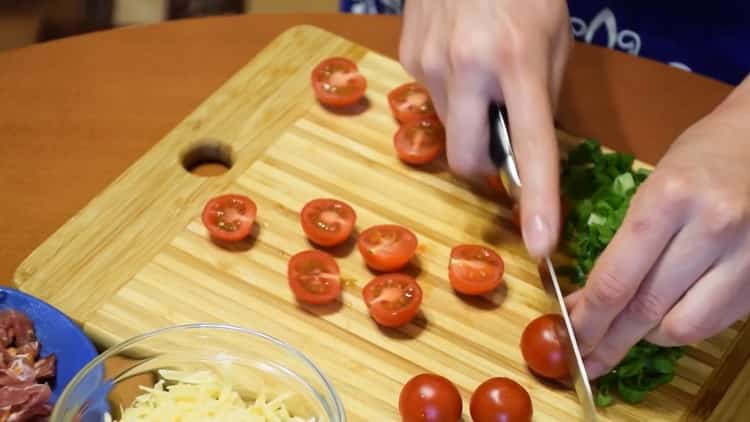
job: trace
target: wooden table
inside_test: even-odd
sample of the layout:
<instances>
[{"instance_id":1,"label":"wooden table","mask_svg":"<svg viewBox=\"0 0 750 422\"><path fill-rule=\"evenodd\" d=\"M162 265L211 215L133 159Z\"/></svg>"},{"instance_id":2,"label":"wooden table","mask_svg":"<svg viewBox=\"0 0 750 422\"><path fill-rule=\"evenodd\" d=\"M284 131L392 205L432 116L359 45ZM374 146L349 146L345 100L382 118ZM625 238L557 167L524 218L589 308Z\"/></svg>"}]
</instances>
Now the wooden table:
<instances>
[{"instance_id":1,"label":"wooden table","mask_svg":"<svg viewBox=\"0 0 750 422\"><path fill-rule=\"evenodd\" d=\"M7 282L22 259L140 156L266 44L285 29L303 23L317 25L395 58L401 21L393 17L326 15L250 15L182 21L89 34L0 54L0 191L4 196L0 210L0 282ZM724 84L651 61L592 46L576 45L567 71L558 118L559 126L570 133L593 137L618 150L632 152L644 161L656 163L676 135L719 103L732 88Z\"/></svg>"}]
</instances>

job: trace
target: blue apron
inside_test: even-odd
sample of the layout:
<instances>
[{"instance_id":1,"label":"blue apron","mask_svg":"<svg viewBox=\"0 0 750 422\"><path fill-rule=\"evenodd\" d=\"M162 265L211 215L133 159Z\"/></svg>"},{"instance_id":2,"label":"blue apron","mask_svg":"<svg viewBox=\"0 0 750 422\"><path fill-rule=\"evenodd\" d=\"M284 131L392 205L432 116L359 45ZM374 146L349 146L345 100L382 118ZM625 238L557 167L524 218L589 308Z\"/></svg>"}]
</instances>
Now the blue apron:
<instances>
[{"instance_id":1,"label":"blue apron","mask_svg":"<svg viewBox=\"0 0 750 422\"><path fill-rule=\"evenodd\" d=\"M663 62L675 67L694 72L734 85L739 84L750 72L750 0L732 0L715 2L663 0L659 1L631 0L569 0L568 4L570 11L572 31L576 40L610 48ZM366 14L401 14L403 0L340 0L340 7L343 12Z\"/></svg>"}]
</instances>

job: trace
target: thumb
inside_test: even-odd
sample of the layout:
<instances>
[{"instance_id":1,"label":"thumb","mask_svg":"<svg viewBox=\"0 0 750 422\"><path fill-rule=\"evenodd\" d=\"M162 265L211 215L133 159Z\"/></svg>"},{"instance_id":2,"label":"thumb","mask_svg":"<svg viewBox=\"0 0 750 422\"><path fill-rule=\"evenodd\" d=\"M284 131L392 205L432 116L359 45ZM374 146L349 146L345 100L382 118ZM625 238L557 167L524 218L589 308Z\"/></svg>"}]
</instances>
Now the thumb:
<instances>
[{"instance_id":1,"label":"thumb","mask_svg":"<svg viewBox=\"0 0 750 422\"><path fill-rule=\"evenodd\" d=\"M548 255L552 252L558 241L560 223L559 168L559 153L553 121L550 92L547 86L547 78L542 74L537 75L525 68L524 71L505 73L501 83L508 111L510 132L522 184L520 201L523 238L529 253L536 257Z\"/></svg>"}]
</instances>

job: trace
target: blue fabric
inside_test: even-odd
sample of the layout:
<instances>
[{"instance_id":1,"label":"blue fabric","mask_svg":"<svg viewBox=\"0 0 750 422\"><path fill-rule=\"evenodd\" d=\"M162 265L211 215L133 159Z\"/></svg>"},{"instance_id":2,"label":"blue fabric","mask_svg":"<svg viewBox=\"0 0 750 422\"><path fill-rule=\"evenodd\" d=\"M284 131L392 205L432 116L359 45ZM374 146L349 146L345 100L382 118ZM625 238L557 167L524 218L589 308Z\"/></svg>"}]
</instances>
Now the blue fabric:
<instances>
[{"instance_id":1,"label":"blue fabric","mask_svg":"<svg viewBox=\"0 0 750 422\"><path fill-rule=\"evenodd\" d=\"M667 63L735 85L739 83L750 71L750 1L743 0L718 2L661 0L657 1L633 0L570 0L569 4L572 29L577 40L608 47Z\"/></svg>"},{"instance_id":2,"label":"blue fabric","mask_svg":"<svg viewBox=\"0 0 750 422\"><path fill-rule=\"evenodd\" d=\"M577 40L607 47L663 62L735 85L739 84L750 72L750 0L731 0L718 2L674 0L568 0L572 30ZM399 14L402 10L403 0L340 0L340 7L342 12L377 14Z\"/></svg>"}]
</instances>

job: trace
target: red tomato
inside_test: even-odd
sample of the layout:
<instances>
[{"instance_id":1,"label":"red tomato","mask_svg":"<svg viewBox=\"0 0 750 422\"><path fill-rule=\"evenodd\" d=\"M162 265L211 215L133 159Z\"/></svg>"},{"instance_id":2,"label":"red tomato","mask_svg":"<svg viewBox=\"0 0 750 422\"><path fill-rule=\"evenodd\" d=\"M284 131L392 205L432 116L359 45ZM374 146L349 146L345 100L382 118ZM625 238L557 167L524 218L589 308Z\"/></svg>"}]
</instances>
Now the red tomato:
<instances>
[{"instance_id":1,"label":"red tomato","mask_svg":"<svg viewBox=\"0 0 750 422\"><path fill-rule=\"evenodd\" d=\"M356 220L356 213L349 205L341 201L335 199L319 198L308 202L303 208L300 213L302 228L306 235L313 243L327 247L334 246L342 243L349 237L353 230Z\"/></svg>"},{"instance_id":2,"label":"red tomato","mask_svg":"<svg viewBox=\"0 0 750 422\"><path fill-rule=\"evenodd\" d=\"M234 194L227 194L210 199L205 206L202 213L202 221L212 237L219 240L229 242L242 240L250 234L257 212L256 204L246 196Z\"/></svg>"},{"instance_id":3,"label":"red tomato","mask_svg":"<svg viewBox=\"0 0 750 422\"><path fill-rule=\"evenodd\" d=\"M500 256L492 250L480 245L460 245L452 248L449 265L449 279L453 288L460 293L468 295L479 295L487 293L495 289L501 284L504 271L504 263Z\"/></svg>"},{"instance_id":4,"label":"red tomato","mask_svg":"<svg viewBox=\"0 0 750 422\"><path fill-rule=\"evenodd\" d=\"M395 271L400 269L406 265L412 258L416 252L417 244L417 238L411 231L401 226L395 225L380 225L369 228L360 234L358 241L358 248L367 265L377 271Z\"/></svg>"},{"instance_id":5,"label":"red tomato","mask_svg":"<svg viewBox=\"0 0 750 422\"><path fill-rule=\"evenodd\" d=\"M539 317L529 323L522 334L521 343L522 354L530 369L535 373L543 377L554 379L560 379L569 377L569 371L567 366L568 358L561 345L558 333L565 327L561 315L547 314Z\"/></svg>"},{"instance_id":6,"label":"red tomato","mask_svg":"<svg viewBox=\"0 0 750 422\"><path fill-rule=\"evenodd\" d=\"M454 384L446 378L435 374L420 374L409 380L402 388L399 398L399 410L403 422L456 422L461 419L462 407L462 400L458 390Z\"/></svg>"},{"instance_id":7,"label":"red tomato","mask_svg":"<svg viewBox=\"0 0 750 422\"><path fill-rule=\"evenodd\" d=\"M289 285L297 300L310 304L322 304L334 301L339 295L341 291L340 271L336 262L332 256L324 252L316 250L306 250L291 257L288 264L288 279Z\"/></svg>"},{"instance_id":8,"label":"red tomato","mask_svg":"<svg viewBox=\"0 0 750 422\"><path fill-rule=\"evenodd\" d=\"M441 123L436 119L425 119L408 121L401 126L394 136L394 146L400 159L404 162L417 165L429 163L436 158L443 152L445 145L445 131Z\"/></svg>"},{"instance_id":9,"label":"red tomato","mask_svg":"<svg viewBox=\"0 0 750 422\"><path fill-rule=\"evenodd\" d=\"M398 121L402 123L414 120L418 120L437 117L432 101L426 89L421 84L414 82L410 82L402 85L392 90L388 95L389 104L393 113Z\"/></svg>"},{"instance_id":10,"label":"red tomato","mask_svg":"<svg viewBox=\"0 0 750 422\"><path fill-rule=\"evenodd\" d=\"M401 327L411 321L418 311L422 300L422 291L415 279L405 274L397 273L378 275L363 288L363 299L369 310L371 316L378 324L388 327Z\"/></svg>"},{"instance_id":11,"label":"red tomato","mask_svg":"<svg viewBox=\"0 0 750 422\"><path fill-rule=\"evenodd\" d=\"M314 68L311 75L312 85L316 96L320 102L328 106L341 107L349 106L359 102L364 95L367 85L366 79L359 73L358 68L355 63L348 59L341 57L333 57L323 61Z\"/></svg>"},{"instance_id":12,"label":"red tomato","mask_svg":"<svg viewBox=\"0 0 750 422\"><path fill-rule=\"evenodd\" d=\"M472 395L470 405L470 412L473 422L526 422L531 421L533 413L531 399L527 391L518 383L508 378L500 377L494 377L479 385Z\"/></svg>"}]
</instances>

